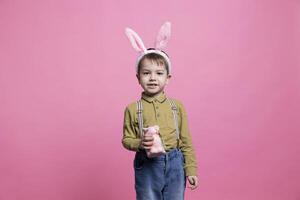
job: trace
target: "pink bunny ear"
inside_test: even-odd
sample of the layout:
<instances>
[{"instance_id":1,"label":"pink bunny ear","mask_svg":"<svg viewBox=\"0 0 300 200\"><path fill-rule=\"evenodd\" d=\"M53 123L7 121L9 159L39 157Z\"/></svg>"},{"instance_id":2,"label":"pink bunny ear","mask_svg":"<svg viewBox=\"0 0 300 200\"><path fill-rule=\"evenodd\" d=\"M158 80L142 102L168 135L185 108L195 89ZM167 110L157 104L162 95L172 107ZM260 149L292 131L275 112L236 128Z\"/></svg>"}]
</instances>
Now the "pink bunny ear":
<instances>
[{"instance_id":1,"label":"pink bunny ear","mask_svg":"<svg viewBox=\"0 0 300 200\"><path fill-rule=\"evenodd\" d=\"M131 43L133 48L138 52L140 53L141 52L146 52L146 49L142 40L138 35L136 32L129 28L127 28L126 27L125 32Z\"/></svg>"},{"instance_id":2,"label":"pink bunny ear","mask_svg":"<svg viewBox=\"0 0 300 200\"><path fill-rule=\"evenodd\" d=\"M171 23L169 22L165 22L161 27L156 39L156 41L155 48L161 50L163 50L166 46L168 42L169 38L170 40L171 30Z\"/></svg>"}]
</instances>

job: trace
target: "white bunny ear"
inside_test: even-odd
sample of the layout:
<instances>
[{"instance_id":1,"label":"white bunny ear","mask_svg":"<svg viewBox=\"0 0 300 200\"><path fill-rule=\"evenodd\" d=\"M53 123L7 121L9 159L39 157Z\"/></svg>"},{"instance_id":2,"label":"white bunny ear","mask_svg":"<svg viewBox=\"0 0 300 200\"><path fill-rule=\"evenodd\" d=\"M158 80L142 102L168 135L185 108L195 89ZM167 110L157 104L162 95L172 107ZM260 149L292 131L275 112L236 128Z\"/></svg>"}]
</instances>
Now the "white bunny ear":
<instances>
[{"instance_id":1,"label":"white bunny ear","mask_svg":"<svg viewBox=\"0 0 300 200\"><path fill-rule=\"evenodd\" d=\"M163 50L166 46L171 35L171 23L169 22L165 22L161 27L156 39L155 48L161 50Z\"/></svg>"},{"instance_id":2,"label":"white bunny ear","mask_svg":"<svg viewBox=\"0 0 300 200\"><path fill-rule=\"evenodd\" d=\"M138 52L140 53L141 52L146 52L147 49L146 49L142 40L138 35L136 32L129 28L127 28L126 27L125 32L131 43L133 48Z\"/></svg>"}]
</instances>

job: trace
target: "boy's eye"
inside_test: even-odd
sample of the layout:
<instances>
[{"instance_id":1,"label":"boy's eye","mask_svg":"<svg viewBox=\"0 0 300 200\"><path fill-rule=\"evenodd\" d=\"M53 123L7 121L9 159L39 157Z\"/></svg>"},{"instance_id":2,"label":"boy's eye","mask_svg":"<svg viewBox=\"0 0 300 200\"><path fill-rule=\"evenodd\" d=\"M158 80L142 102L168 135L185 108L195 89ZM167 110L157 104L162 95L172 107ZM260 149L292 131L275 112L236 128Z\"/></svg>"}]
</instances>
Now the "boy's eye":
<instances>
[{"instance_id":1,"label":"boy's eye","mask_svg":"<svg viewBox=\"0 0 300 200\"><path fill-rule=\"evenodd\" d=\"M143 72L144 76L145 75L149 74L149 72Z\"/></svg>"},{"instance_id":2,"label":"boy's eye","mask_svg":"<svg viewBox=\"0 0 300 200\"><path fill-rule=\"evenodd\" d=\"M165 73L161 72L156 73L159 75L163 75Z\"/></svg>"}]
</instances>

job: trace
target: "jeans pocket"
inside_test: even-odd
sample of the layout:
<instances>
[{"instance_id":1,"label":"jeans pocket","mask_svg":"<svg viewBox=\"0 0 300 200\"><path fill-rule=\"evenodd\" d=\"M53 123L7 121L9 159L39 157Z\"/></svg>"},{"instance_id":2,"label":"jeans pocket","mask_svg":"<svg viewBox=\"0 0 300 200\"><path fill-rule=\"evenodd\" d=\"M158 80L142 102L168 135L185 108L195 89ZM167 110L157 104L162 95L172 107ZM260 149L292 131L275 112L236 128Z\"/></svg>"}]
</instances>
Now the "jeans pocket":
<instances>
[{"instance_id":1,"label":"jeans pocket","mask_svg":"<svg viewBox=\"0 0 300 200\"><path fill-rule=\"evenodd\" d=\"M141 170L142 169L144 164L144 160L142 158L136 157L134 160L134 169L137 170Z\"/></svg>"}]
</instances>

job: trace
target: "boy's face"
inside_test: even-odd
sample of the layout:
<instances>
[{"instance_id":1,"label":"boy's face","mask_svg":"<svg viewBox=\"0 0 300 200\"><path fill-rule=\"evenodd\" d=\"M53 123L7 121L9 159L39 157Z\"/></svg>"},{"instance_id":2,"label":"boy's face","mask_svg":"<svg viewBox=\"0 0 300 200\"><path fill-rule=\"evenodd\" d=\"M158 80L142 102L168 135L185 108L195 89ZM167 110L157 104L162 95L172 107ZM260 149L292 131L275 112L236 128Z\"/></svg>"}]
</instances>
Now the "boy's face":
<instances>
[{"instance_id":1,"label":"boy's face","mask_svg":"<svg viewBox=\"0 0 300 200\"><path fill-rule=\"evenodd\" d=\"M154 96L157 95L164 90L164 87L168 84L169 80L171 77L171 75L168 75L167 72L166 67L163 65L157 65L157 63L146 58L141 63L140 71L137 75L138 80L140 85L141 85L144 90L145 93L150 96Z\"/></svg>"}]
</instances>

